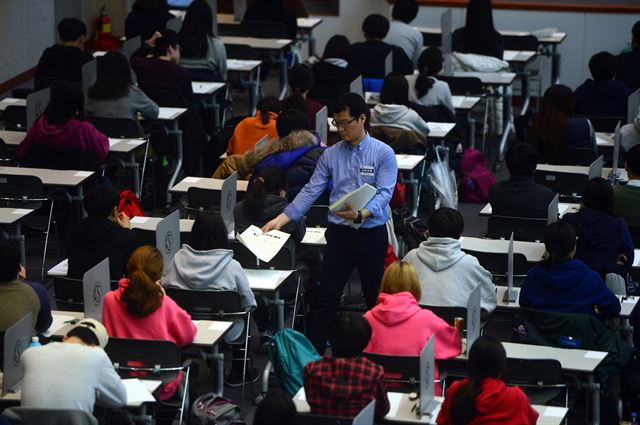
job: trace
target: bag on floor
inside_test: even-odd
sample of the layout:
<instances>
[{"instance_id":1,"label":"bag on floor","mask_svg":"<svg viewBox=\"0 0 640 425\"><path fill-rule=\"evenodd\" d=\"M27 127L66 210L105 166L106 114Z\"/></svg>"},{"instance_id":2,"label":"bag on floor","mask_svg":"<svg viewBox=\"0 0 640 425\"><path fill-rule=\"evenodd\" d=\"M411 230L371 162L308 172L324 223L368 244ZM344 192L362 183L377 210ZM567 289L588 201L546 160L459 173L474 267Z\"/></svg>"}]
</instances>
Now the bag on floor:
<instances>
[{"instance_id":1,"label":"bag on floor","mask_svg":"<svg viewBox=\"0 0 640 425\"><path fill-rule=\"evenodd\" d=\"M462 156L460 171L461 175L459 187L459 191L460 199L466 202L477 203L485 203L488 199L490 187L495 183L495 178L491 171L487 168L487 159L478 149L470 148L465 150Z\"/></svg>"},{"instance_id":2,"label":"bag on floor","mask_svg":"<svg viewBox=\"0 0 640 425\"><path fill-rule=\"evenodd\" d=\"M208 393L199 397L194 401L191 409L190 424L195 425L230 425L240 420L240 408L230 400L218 396L214 393Z\"/></svg>"},{"instance_id":3,"label":"bag on floor","mask_svg":"<svg viewBox=\"0 0 640 425\"><path fill-rule=\"evenodd\" d=\"M304 368L309 362L317 360L321 357L307 338L301 333L292 329L285 329L277 332L269 345L269 358L273 366L274 372L283 391L287 393L292 398L303 385L303 372Z\"/></svg>"}]
</instances>

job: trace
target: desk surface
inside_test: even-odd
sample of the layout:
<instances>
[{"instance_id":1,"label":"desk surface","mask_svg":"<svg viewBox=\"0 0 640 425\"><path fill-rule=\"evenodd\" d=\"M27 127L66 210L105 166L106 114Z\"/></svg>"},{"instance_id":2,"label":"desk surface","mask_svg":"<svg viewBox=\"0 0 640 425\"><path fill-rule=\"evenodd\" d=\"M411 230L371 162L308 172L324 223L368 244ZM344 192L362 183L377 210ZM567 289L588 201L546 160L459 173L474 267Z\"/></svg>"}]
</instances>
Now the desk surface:
<instances>
[{"instance_id":1,"label":"desk surface","mask_svg":"<svg viewBox=\"0 0 640 425\"><path fill-rule=\"evenodd\" d=\"M226 83L214 82L192 81L192 90L194 94L199 95L211 95L225 87Z\"/></svg>"},{"instance_id":2,"label":"desk surface","mask_svg":"<svg viewBox=\"0 0 640 425\"><path fill-rule=\"evenodd\" d=\"M417 165L425 159L424 155L395 154L399 171L411 171L416 168Z\"/></svg>"},{"instance_id":3,"label":"desk surface","mask_svg":"<svg viewBox=\"0 0 640 425\"><path fill-rule=\"evenodd\" d=\"M213 190L221 190L224 180L202 177L185 177L178 183L169 190L174 193L186 193L190 187L195 187ZM237 191L243 191L241 192L247 191L248 181L242 180L237 180Z\"/></svg>"},{"instance_id":4,"label":"desk surface","mask_svg":"<svg viewBox=\"0 0 640 425\"><path fill-rule=\"evenodd\" d=\"M257 68L257 67L261 65L262 61L260 60L249 60L231 59L227 59L227 67L228 71L243 72L250 72Z\"/></svg>"},{"instance_id":5,"label":"desk surface","mask_svg":"<svg viewBox=\"0 0 640 425\"><path fill-rule=\"evenodd\" d=\"M227 36L222 36L218 38L225 44L242 44L250 46L252 48L259 50L275 50L279 51L288 48L292 44L293 40L289 39L277 39L261 38L249 37Z\"/></svg>"},{"instance_id":6,"label":"desk surface","mask_svg":"<svg viewBox=\"0 0 640 425\"><path fill-rule=\"evenodd\" d=\"M485 239L465 236L460 238L461 248L468 250L491 253L501 253L508 254L508 249L509 241L502 239ZM533 263L539 262L545 254L545 247L543 243L519 241L514 241L514 253L520 253L526 256L528 262Z\"/></svg>"},{"instance_id":7,"label":"desk surface","mask_svg":"<svg viewBox=\"0 0 640 425\"><path fill-rule=\"evenodd\" d=\"M599 148L603 148L604 147L609 148L613 148L614 146L614 133L598 132L596 132L596 143Z\"/></svg>"},{"instance_id":8,"label":"desk surface","mask_svg":"<svg viewBox=\"0 0 640 425\"><path fill-rule=\"evenodd\" d=\"M530 62L537 57L537 51L505 50L503 56L503 60L509 62L513 64L525 64Z\"/></svg>"},{"instance_id":9,"label":"desk surface","mask_svg":"<svg viewBox=\"0 0 640 425\"><path fill-rule=\"evenodd\" d=\"M574 213L578 211L580 207L580 204L574 203L558 203L558 209L560 218L562 218L565 214L570 213ZM490 216L492 213L492 207L488 202L479 213L479 215L484 216Z\"/></svg>"},{"instance_id":10,"label":"desk surface","mask_svg":"<svg viewBox=\"0 0 640 425\"><path fill-rule=\"evenodd\" d=\"M185 108L162 107L160 106L159 111L158 120L166 120L171 121L176 119L188 110Z\"/></svg>"},{"instance_id":11,"label":"desk surface","mask_svg":"<svg viewBox=\"0 0 640 425\"><path fill-rule=\"evenodd\" d=\"M482 84L489 85L499 85L503 86L512 84L512 83L516 77L515 73L508 72L488 73L479 72L461 71L455 71L453 74L454 77L475 77L481 80Z\"/></svg>"},{"instance_id":12,"label":"desk surface","mask_svg":"<svg viewBox=\"0 0 640 425\"><path fill-rule=\"evenodd\" d=\"M0 208L0 224L13 224L23 218L30 214L34 211L33 209L15 208Z\"/></svg>"},{"instance_id":13,"label":"desk surface","mask_svg":"<svg viewBox=\"0 0 640 425\"><path fill-rule=\"evenodd\" d=\"M16 146L26 137L26 133L27 132L2 130L0 132L0 136L4 141L6 145L12 146Z\"/></svg>"},{"instance_id":14,"label":"desk surface","mask_svg":"<svg viewBox=\"0 0 640 425\"><path fill-rule=\"evenodd\" d=\"M26 106L26 99L21 99L8 97L1 100L0 101L0 111L4 111L8 106Z\"/></svg>"},{"instance_id":15,"label":"desk surface","mask_svg":"<svg viewBox=\"0 0 640 425\"><path fill-rule=\"evenodd\" d=\"M113 153L129 153L139 147L145 144L148 141L144 139L125 139L109 138L109 151Z\"/></svg>"},{"instance_id":16,"label":"desk surface","mask_svg":"<svg viewBox=\"0 0 640 425\"><path fill-rule=\"evenodd\" d=\"M89 177L95 173L91 171L65 170L57 170L37 168L15 167L0 167L0 174L21 175L25 175L36 176L40 178L45 186L72 187L76 187L84 182Z\"/></svg>"},{"instance_id":17,"label":"desk surface","mask_svg":"<svg viewBox=\"0 0 640 425\"><path fill-rule=\"evenodd\" d=\"M536 170L537 171L544 171L558 173L562 173L581 174L588 175L589 166L552 165L550 164L538 164ZM625 182L623 181L628 181L627 171L622 167L618 169L619 180ZM609 175L612 171L612 168L607 167L603 167L602 172L602 177L607 179Z\"/></svg>"},{"instance_id":18,"label":"desk surface","mask_svg":"<svg viewBox=\"0 0 640 425\"><path fill-rule=\"evenodd\" d=\"M297 18L297 24L299 29L305 30L309 30L314 28L323 22L323 18L309 18ZM241 23L237 21L236 22L234 14L229 14L217 13L217 20L218 24L231 25L238 25Z\"/></svg>"},{"instance_id":19,"label":"desk surface","mask_svg":"<svg viewBox=\"0 0 640 425\"><path fill-rule=\"evenodd\" d=\"M465 112L474 109L481 100L481 97L469 96L462 96L454 95L452 97L453 105L456 111Z\"/></svg>"}]
</instances>

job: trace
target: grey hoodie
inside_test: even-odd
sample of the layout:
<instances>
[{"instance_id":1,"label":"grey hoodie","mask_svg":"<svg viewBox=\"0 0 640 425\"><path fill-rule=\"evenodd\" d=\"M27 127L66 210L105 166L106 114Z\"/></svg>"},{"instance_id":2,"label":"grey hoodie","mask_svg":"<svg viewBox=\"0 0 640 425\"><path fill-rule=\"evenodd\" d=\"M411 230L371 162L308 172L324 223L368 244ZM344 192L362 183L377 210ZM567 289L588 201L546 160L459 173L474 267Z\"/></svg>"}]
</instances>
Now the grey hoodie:
<instances>
[{"instance_id":1,"label":"grey hoodie","mask_svg":"<svg viewBox=\"0 0 640 425\"><path fill-rule=\"evenodd\" d=\"M476 258L463 252L458 239L429 237L426 241L422 242L418 248L411 251L403 259L413 265L417 272L421 286L422 294L420 304L439 306L448 306L467 307L469 294L479 283L481 287L481 308L491 313L496 308L496 294L490 273L481 266Z\"/></svg>"},{"instance_id":2,"label":"grey hoodie","mask_svg":"<svg viewBox=\"0 0 640 425\"><path fill-rule=\"evenodd\" d=\"M417 112L404 105L390 104L386 104L378 103L371 111L371 125L376 126L385 126L404 129L409 131L413 131L426 136L429 130L426 122L420 116Z\"/></svg>"},{"instance_id":3,"label":"grey hoodie","mask_svg":"<svg viewBox=\"0 0 640 425\"><path fill-rule=\"evenodd\" d=\"M162 280L163 286L183 289L202 290L232 290L240 292L242 307L246 310L252 310L256 308L256 301L248 280L241 266L233 257L233 251L226 249L215 249L203 251L193 249L185 243L175 256Z\"/></svg>"}]
</instances>

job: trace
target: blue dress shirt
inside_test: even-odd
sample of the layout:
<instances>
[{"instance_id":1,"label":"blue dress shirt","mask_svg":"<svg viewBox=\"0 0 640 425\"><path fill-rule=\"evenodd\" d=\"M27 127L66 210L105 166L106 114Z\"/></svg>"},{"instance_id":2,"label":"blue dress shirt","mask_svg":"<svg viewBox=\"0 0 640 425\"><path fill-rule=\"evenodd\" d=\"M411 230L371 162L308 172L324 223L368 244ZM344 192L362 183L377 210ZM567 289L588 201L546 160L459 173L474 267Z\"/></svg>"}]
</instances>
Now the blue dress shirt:
<instances>
[{"instance_id":1,"label":"blue dress shirt","mask_svg":"<svg viewBox=\"0 0 640 425\"><path fill-rule=\"evenodd\" d=\"M330 194L330 204L334 202L344 195L357 189L366 183L378 189L375 195L365 208L371 212L372 216L366 219L361 227L368 228L384 225L389 218L387 208L391 198L397 178L398 169L394 151L386 144L372 137L367 133L364 138L356 147L351 147L346 141L341 141L326 150L318 161L314 173L311 178L284 212L291 220L296 221L300 220L326 188L329 180L334 184ZM350 226L353 222L343 219L330 211L328 219L330 223L341 225Z\"/></svg>"}]
</instances>

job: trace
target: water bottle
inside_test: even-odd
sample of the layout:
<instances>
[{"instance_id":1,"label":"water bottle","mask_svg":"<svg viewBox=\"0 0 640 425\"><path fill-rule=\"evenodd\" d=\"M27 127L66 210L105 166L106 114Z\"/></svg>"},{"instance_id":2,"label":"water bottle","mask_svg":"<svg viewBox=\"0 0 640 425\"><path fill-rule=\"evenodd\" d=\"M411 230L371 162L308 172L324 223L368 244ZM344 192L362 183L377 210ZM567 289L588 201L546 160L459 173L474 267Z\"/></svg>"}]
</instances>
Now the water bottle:
<instances>
[{"instance_id":1,"label":"water bottle","mask_svg":"<svg viewBox=\"0 0 640 425\"><path fill-rule=\"evenodd\" d=\"M631 425L639 425L638 418L638 414L636 412L632 412L630 416L631 416Z\"/></svg>"},{"instance_id":2,"label":"water bottle","mask_svg":"<svg viewBox=\"0 0 640 425\"><path fill-rule=\"evenodd\" d=\"M29 348L33 347L37 347L41 346L41 344L38 337L37 336L33 336L35 337L32 337L31 344L30 342Z\"/></svg>"}]
</instances>

